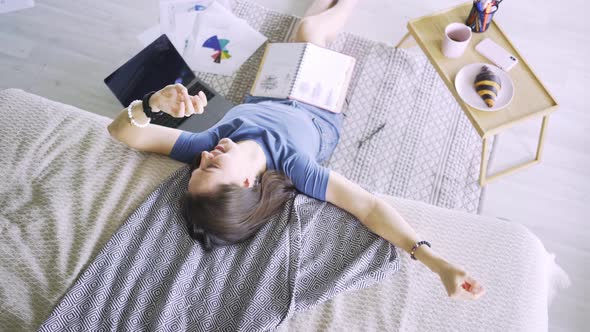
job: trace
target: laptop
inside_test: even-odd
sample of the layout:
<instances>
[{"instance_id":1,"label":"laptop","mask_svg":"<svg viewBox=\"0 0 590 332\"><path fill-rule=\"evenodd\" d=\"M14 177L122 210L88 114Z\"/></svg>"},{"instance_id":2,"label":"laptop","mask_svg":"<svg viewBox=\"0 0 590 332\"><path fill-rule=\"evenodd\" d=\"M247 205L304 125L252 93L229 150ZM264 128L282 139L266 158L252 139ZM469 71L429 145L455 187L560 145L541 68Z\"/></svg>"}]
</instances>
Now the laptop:
<instances>
[{"instance_id":1,"label":"laptop","mask_svg":"<svg viewBox=\"0 0 590 332\"><path fill-rule=\"evenodd\" d=\"M197 78L170 41L164 33L153 42L103 80L105 83L125 108L134 100L141 100L146 93L153 91L157 91L170 84L180 83L186 86L190 95L196 95L199 91L203 91L207 97L208 103L203 114L195 114L189 117L175 118L165 113L152 119L151 123L192 132L200 132L209 129L221 119L234 105L203 82Z\"/></svg>"}]
</instances>

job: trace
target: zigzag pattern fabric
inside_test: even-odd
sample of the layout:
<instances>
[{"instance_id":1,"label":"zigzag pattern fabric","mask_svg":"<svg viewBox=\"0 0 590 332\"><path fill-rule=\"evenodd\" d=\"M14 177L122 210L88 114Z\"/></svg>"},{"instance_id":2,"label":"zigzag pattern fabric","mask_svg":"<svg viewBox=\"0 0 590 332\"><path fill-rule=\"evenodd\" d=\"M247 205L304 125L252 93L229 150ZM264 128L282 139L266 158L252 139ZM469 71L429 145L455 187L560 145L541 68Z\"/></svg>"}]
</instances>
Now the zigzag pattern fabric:
<instances>
[{"instance_id":1,"label":"zigzag pattern fabric","mask_svg":"<svg viewBox=\"0 0 590 332\"><path fill-rule=\"evenodd\" d=\"M48 318L40 327L40 331L155 331L261 331L275 328L287 317L332 298L339 293L372 285L398 270L400 261L394 246L369 231L352 216L330 204L299 195L287 203L281 213L268 223L251 239L240 244L215 249L207 254L199 244L188 236L179 209L179 203L189 178L189 167L183 167L157 188L120 228L64 296Z\"/></svg>"}]
</instances>

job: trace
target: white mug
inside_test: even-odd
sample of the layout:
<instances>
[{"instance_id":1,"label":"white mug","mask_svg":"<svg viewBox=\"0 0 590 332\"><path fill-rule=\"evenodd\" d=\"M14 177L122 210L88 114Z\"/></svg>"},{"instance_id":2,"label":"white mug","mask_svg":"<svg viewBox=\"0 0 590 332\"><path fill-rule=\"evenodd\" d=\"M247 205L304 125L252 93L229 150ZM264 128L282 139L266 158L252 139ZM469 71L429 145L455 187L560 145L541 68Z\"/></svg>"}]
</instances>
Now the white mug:
<instances>
[{"instance_id":1,"label":"white mug","mask_svg":"<svg viewBox=\"0 0 590 332\"><path fill-rule=\"evenodd\" d=\"M471 28L461 23L451 23L445 27L445 32L442 43L442 52L446 57L451 58L455 58L459 57L463 54L469 43L471 39L472 33Z\"/></svg>"}]
</instances>

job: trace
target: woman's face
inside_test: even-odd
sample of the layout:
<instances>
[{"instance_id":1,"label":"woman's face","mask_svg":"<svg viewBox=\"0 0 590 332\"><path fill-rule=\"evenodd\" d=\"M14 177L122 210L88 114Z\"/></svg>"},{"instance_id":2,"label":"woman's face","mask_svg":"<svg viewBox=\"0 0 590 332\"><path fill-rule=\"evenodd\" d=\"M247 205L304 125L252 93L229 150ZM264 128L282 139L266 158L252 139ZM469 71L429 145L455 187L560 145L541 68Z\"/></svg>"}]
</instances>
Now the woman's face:
<instances>
[{"instance_id":1,"label":"woman's face","mask_svg":"<svg viewBox=\"0 0 590 332\"><path fill-rule=\"evenodd\" d=\"M246 173L247 168L242 166L248 164L248 159L243 148L228 138L224 138L219 141L217 146L211 151L203 151L201 154L201 159L200 163L194 170L191 175L188 186L189 192L198 193L211 192L221 184L234 184L240 186L246 186L251 182L245 180L249 178Z\"/></svg>"}]
</instances>

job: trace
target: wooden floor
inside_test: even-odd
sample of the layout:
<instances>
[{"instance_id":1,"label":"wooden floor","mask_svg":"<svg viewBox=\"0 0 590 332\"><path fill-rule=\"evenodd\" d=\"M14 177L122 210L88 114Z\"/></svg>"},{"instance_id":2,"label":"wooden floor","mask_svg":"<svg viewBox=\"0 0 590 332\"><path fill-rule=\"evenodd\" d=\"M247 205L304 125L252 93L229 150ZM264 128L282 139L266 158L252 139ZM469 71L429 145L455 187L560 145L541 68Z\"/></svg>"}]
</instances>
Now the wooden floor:
<instances>
[{"instance_id":1,"label":"wooden floor","mask_svg":"<svg viewBox=\"0 0 590 332\"><path fill-rule=\"evenodd\" d=\"M566 3L555 1L536 1L533 9L526 6L532 2L505 1L495 17L562 106L550 119L542 164L488 185L482 214L524 223L542 240L548 250L557 254L557 262L571 275L572 287L558 295L550 310L550 331L585 331L590 320L590 227L586 227L590 220L590 112L586 98L590 84L590 23L587 16L590 11L590 4L582 0L573 0ZM0 14L0 89L15 87L113 118L122 109L101 80L142 48L135 36L157 22L157 1L131 0L120 1L110 0L95 1L37 0L35 8L8 14ZM394 45L404 34L407 20L457 4L463 1L414 0L363 0L345 30ZM540 126L539 121L514 128L500 137L492 170L533 156ZM302 15L310 0L254 0L264 5L286 13Z\"/></svg>"}]
</instances>

